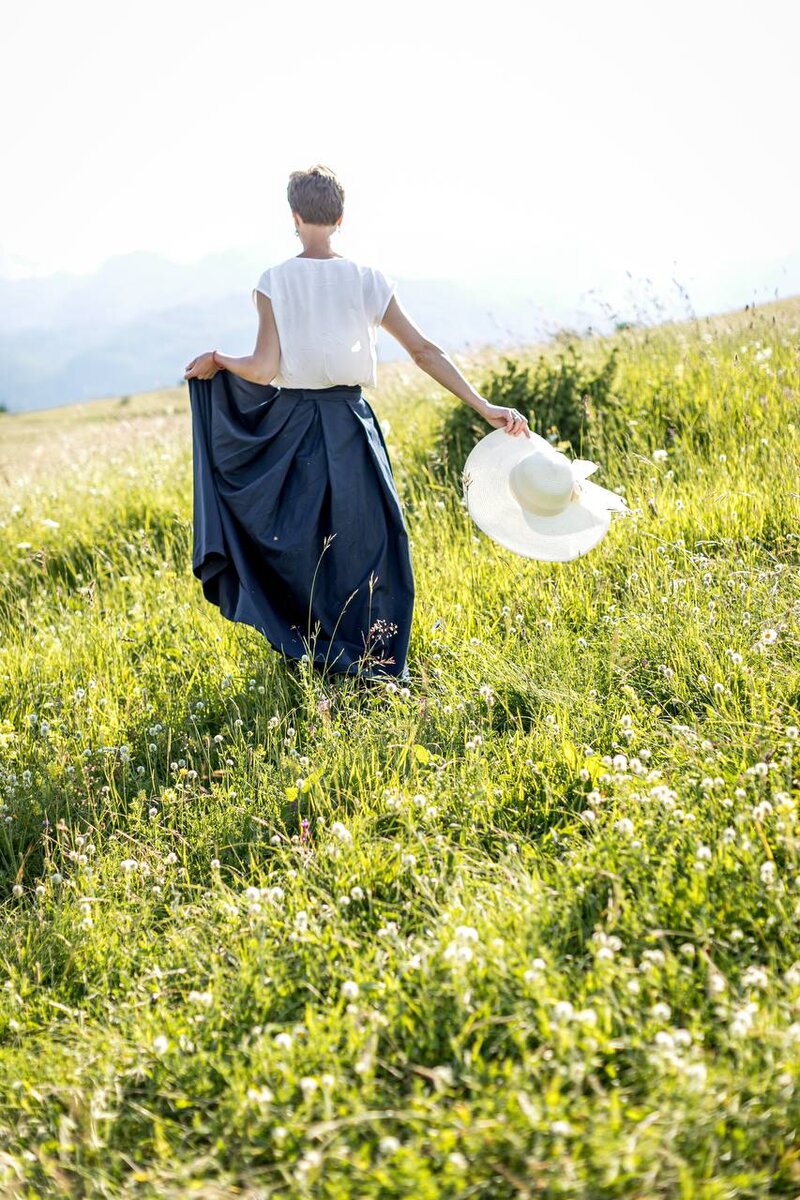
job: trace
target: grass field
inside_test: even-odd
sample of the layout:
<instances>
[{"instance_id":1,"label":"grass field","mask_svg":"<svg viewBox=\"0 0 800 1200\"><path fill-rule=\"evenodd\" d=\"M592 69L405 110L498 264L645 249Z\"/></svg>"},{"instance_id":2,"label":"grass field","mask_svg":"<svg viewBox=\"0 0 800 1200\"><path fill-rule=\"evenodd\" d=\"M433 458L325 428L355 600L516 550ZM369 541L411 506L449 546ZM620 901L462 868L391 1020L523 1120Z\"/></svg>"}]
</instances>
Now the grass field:
<instances>
[{"instance_id":1,"label":"grass field","mask_svg":"<svg viewBox=\"0 0 800 1200\"><path fill-rule=\"evenodd\" d=\"M191 573L191 428L186 388L0 420L0 1196L482 1199L569 1197L703 1200L800 1195L800 650L799 520L800 299L733 315L573 342L589 375L617 347L614 380L583 412L601 483L623 490L632 510L586 558L558 567L515 557L471 525L458 484L459 453L471 436L467 408L407 363L387 366L372 402L384 428L409 528L417 589L409 689L291 674L257 631L223 620ZM457 360L478 388L504 371L501 353ZM538 347L515 351L515 371L539 363ZM523 407L558 414L562 393ZM566 336L547 350L541 372L567 350Z\"/></svg>"}]
</instances>

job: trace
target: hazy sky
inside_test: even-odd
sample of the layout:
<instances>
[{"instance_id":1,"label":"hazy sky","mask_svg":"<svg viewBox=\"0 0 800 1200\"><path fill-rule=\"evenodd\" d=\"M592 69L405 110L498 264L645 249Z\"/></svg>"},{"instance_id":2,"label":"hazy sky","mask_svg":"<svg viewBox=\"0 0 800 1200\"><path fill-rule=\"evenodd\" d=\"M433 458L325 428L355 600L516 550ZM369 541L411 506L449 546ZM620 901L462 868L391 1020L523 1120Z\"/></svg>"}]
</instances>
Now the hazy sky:
<instances>
[{"instance_id":1,"label":"hazy sky","mask_svg":"<svg viewBox=\"0 0 800 1200\"><path fill-rule=\"evenodd\" d=\"M345 184L346 210L338 250L403 275L479 277L489 272L530 280L538 265L555 263L566 279L614 264L633 271L780 256L798 248L797 81L798 5L734 0L561 0L475 3L428 0L278 3L142 0L126 5L88 0L11 0L4 8L0 98L5 185L0 193L0 270L17 275L62 269L89 271L111 254L144 249L185 261L234 246L262 245L266 262L298 252L285 195L288 173L318 160L335 168Z\"/></svg>"}]
</instances>

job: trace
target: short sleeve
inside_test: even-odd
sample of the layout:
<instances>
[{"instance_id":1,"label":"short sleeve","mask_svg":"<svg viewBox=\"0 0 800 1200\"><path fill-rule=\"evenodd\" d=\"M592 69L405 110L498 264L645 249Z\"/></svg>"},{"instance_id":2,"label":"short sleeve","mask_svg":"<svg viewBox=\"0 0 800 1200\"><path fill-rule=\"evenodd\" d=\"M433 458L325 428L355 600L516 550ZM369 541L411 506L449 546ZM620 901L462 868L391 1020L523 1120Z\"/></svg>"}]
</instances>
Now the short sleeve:
<instances>
[{"instance_id":1,"label":"short sleeve","mask_svg":"<svg viewBox=\"0 0 800 1200\"><path fill-rule=\"evenodd\" d=\"M364 275L364 298L366 312L375 325L380 325L392 296L396 289L396 281L386 276L383 272L376 268L367 268Z\"/></svg>"},{"instance_id":2,"label":"short sleeve","mask_svg":"<svg viewBox=\"0 0 800 1200\"><path fill-rule=\"evenodd\" d=\"M271 298L272 293L271 272L271 268L267 268L262 273L252 291L252 298L253 302L257 307L257 302L255 293L258 291Z\"/></svg>"}]
</instances>

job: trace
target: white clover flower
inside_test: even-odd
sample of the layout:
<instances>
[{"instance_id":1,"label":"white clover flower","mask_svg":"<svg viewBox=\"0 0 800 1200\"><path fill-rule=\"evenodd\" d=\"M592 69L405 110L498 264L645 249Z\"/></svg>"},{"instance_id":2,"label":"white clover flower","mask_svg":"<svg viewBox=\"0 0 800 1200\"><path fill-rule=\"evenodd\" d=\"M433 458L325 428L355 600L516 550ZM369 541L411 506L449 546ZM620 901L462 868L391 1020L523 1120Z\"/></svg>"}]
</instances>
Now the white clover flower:
<instances>
[{"instance_id":1,"label":"white clover flower","mask_svg":"<svg viewBox=\"0 0 800 1200\"><path fill-rule=\"evenodd\" d=\"M453 941L444 949L443 958L447 961L452 961L465 964L471 962L474 956L473 951L469 945L458 941Z\"/></svg>"},{"instance_id":2,"label":"white clover flower","mask_svg":"<svg viewBox=\"0 0 800 1200\"><path fill-rule=\"evenodd\" d=\"M348 980L342 984L341 991L344 998L350 1001L354 1000L358 997L360 990L358 983L352 980Z\"/></svg>"},{"instance_id":3,"label":"white clover flower","mask_svg":"<svg viewBox=\"0 0 800 1200\"><path fill-rule=\"evenodd\" d=\"M668 458L668 453L666 449L660 448L652 451L652 457L654 461L664 461Z\"/></svg>"},{"instance_id":4,"label":"white clover flower","mask_svg":"<svg viewBox=\"0 0 800 1200\"><path fill-rule=\"evenodd\" d=\"M687 1063L684 1068L684 1075L689 1086L694 1089L700 1089L705 1085L707 1077L707 1069L704 1063L697 1061L695 1062Z\"/></svg>"},{"instance_id":5,"label":"white clover flower","mask_svg":"<svg viewBox=\"0 0 800 1200\"><path fill-rule=\"evenodd\" d=\"M760 876L762 883L768 886L775 882L776 873L776 869L774 861L770 860L765 860L760 867Z\"/></svg>"},{"instance_id":6,"label":"white clover flower","mask_svg":"<svg viewBox=\"0 0 800 1200\"><path fill-rule=\"evenodd\" d=\"M278 1048L286 1050L290 1049L292 1045L292 1036L287 1032L280 1032L273 1039L273 1044Z\"/></svg>"},{"instance_id":7,"label":"white clover flower","mask_svg":"<svg viewBox=\"0 0 800 1200\"><path fill-rule=\"evenodd\" d=\"M789 987L793 987L800 986L800 961L797 961L790 966L784 973L783 978Z\"/></svg>"},{"instance_id":8,"label":"white clover flower","mask_svg":"<svg viewBox=\"0 0 800 1200\"><path fill-rule=\"evenodd\" d=\"M744 987L765 989L769 987L769 976L767 971L762 967L755 965L751 965L743 972L742 979L742 983Z\"/></svg>"},{"instance_id":9,"label":"white clover flower","mask_svg":"<svg viewBox=\"0 0 800 1200\"><path fill-rule=\"evenodd\" d=\"M462 925L458 925L454 931L454 936L457 940L476 943L480 940L478 931L473 927Z\"/></svg>"},{"instance_id":10,"label":"white clover flower","mask_svg":"<svg viewBox=\"0 0 800 1200\"><path fill-rule=\"evenodd\" d=\"M634 831L634 826L633 821L629 818L625 817L616 821L613 828L624 836L631 836Z\"/></svg>"},{"instance_id":11,"label":"white clover flower","mask_svg":"<svg viewBox=\"0 0 800 1200\"><path fill-rule=\"evenodd\" d=\"M753 1027L755 1014L758 1012L758 1005L754 1002L750 1002L738 1007L735 1011L729 1026L730 1035L737 1038L743 1037L750 1033Z\"/></svg>"},{"instance_id":12,"label":"white clover flower","mask_svg":"<svg viewBox=\"0 0 800 1200\"><path fill-rule=\"evenodd\" d=\"M346 844L351 844L353 840L352 835L343 823L336 821L331 825L331 834L340 841Z\"/></svg>"},{"instance_id":13,"label":"white clover flower","mask_svg":"<svg viewBox=\"0 0 800 1200\"><path fill-rule=\"evenodd\" d=\"M720 995L726 990L727 986L725 978L719 971L713 970L709 973L708 980L709 990L714 994Z\"/></svg>"},{"instance_id":14,"label":"white clover flower","mask_svg":"<svg viewBox=\"0 0 800 1200\"><path fill-rule=\"evenodd\" d=\"M400 1148L401 1143L398 1138L392 1135L386 1135L380 1139L378 1146L379 1152L384 1156L390 1156L395 1154Z\"/></svg>"},{"instance_id":15,"label":"white clover flower","mask_svg":"<svg viewBox=\"0 0 800 1200\"><path fill-rule=\"evenodd\" d=\"M166 1036L162 1034L155 1036L153 1043L153 1050L155 1054L160 1055L165 1054L169 1046L169 1042Z\"/></svg>"}]
</instances>

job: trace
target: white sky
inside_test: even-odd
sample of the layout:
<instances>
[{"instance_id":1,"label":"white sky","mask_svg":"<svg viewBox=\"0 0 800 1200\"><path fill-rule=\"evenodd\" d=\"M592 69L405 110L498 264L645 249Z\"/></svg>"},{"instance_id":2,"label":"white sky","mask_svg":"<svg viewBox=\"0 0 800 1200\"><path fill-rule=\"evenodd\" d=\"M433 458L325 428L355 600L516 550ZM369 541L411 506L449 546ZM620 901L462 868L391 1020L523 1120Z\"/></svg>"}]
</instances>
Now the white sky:
<instances>
[{"instance_id":1,"label":"white sky","mask_svg":"<svg viewBox=\"0 0 800 1200\"><path fill-rule=\"evenodd\" d=\"M562 267L565 278L613 264L635 271L719 261L775 258L798 248L797 55L800 7L791 0L545 0L430 0L258 3L253 0L139 0L134 4L80 0L9 0L4 9L0 101L5 186L0 192L0 256L6 272L89 271L110 255L145 248L185 262L231 246L263 245L266 262L298 252L284 192L289 172L320 160L336 169L346 186L346 210L338 250L403 275L529 278L544 261Z\"/></svg>"}]
</instances>

